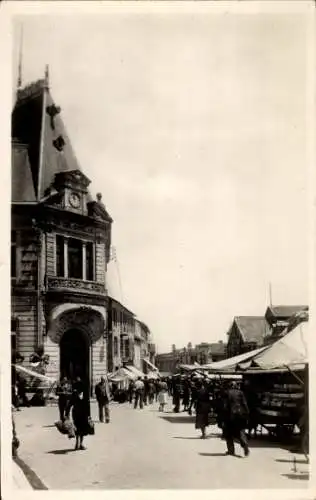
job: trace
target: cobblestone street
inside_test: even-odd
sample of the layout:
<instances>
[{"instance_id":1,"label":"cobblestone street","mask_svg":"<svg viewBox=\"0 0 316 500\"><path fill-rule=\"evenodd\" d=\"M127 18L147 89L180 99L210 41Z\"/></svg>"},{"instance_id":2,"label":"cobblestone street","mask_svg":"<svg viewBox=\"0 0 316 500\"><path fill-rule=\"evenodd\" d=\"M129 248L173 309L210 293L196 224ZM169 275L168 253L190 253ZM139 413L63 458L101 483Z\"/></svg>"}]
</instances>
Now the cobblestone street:
<instances>
[{"instance_id":1,"label":"cobblestone street","mask_svg":"<svg viewBox=\"0 0 316 500\"><path fill-rule=\"evenodd\" d=\"M173 414L170 402L164 415L159 413L155 404L142 410L135 410L128 404L121 405L111 404L111 424L98 424L96 403L92 403L92 416L95 421L96 435L86 437L87 450L74 452L74 440L70 440L57 432L54 423L58 418L57 408L53 406L41 408L27 408L15 414L17 431L21 442L19 456L36 474L48 489L188 489L281 488L285 489L306 488L308 484L308 466L302 455L295 455L275 444L262 439L251 441L251 454L245 459L238 444L235 451L241 457L230 457L224 456L226 449L225 442L221 440L218 428L214 426L208 427L208 438L202 441L194 427L194 419L185 413Z\"/></svg>"}]
</instances>

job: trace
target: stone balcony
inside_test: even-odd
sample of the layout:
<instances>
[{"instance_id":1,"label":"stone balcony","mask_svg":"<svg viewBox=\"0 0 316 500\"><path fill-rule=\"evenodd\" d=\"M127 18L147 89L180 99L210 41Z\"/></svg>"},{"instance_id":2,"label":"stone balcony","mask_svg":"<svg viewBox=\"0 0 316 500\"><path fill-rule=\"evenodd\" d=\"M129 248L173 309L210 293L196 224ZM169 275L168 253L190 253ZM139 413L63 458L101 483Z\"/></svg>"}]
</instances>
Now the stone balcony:
<instances>
[{"instance_id":1,"label":"stone balcony","mask_svg":"<svg viewBox=\"0 0 316 500\"><path fill-rule=\"evenodd\" d=\"M106 295L107 291L104 284L95 282L78 279L71 278L57 277L47 277L47 291L54 292L58 291L62 292L64 291L88 293L93 294L102 295Z\"/></svg>"}]
</instances>

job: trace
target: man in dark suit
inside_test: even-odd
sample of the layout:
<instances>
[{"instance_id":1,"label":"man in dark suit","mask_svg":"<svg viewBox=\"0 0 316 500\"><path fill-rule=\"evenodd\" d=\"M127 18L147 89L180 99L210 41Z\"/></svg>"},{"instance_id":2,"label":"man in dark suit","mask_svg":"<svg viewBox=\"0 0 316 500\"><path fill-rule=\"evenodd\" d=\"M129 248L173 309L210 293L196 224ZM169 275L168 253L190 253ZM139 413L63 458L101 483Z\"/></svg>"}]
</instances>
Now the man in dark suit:
<instances>
[{"instance_id":1,"label":"man in dark suit","mask_svg":"<svg viewBox=\"0 0 316 500\"><path fill-rule=\"evenodd\" d=\"M249 456L249 447L245 432L249 415L249 411L246 399L244 393L238 388L236 383L233 382L227 392L225 400L225 408L223 416L224 418L224 431L227 447L227 455L235 455L234 439L237 439L244 451L245 456Z\"/></svg>"},{"instance_id":2,"label":"man in dark suit","mask_svg":"<svg viewBox=\"0 0 316 500\"><path fill-rule=\"evenodd\" d=\"M104 422L104 412L105 414L106 423L110 422L109 404L110 400L110 393L108 381L103 377L101 377L101 381L95 386L95 393L99 409L99 418L100 422Z\"/></svg>"}]
</instances>

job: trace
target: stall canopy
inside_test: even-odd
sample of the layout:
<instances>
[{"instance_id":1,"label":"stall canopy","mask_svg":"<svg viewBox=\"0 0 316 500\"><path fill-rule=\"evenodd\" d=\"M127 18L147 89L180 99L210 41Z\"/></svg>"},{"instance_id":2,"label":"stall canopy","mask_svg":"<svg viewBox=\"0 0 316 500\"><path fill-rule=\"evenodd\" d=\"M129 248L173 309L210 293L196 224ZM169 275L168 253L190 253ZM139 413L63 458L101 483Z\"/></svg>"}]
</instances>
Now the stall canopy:
<instances>
[{"instance_id":1,"label":"stall canopy","mask_svg":"<svg viewBox=\"0 0 316 500\"><path fill-rule=\"evenodd\" d=\"M251 359L251 363L242 364L239 366L243 369L250 367L258 367L267 370L285 367L302 368L308 363L308 322L303 322L298 325L291 331L278 340L263 352L258 354Z\"/></svg>"},{"instance_id":2,"label":"stall canopy","mask_svg":"<svg viewBox=\"0 0 316 500\"><path fill-rule=\"evenodd\" d=\"M195 364L181 364L179 365L179 369L186 371L193 371L200 367L201 366L197 363L193 363Z\"/></svg>"},{"instance_id":3,"label":"stall canopy","mask_svg":"<svg viewBox=\"0 0 316 500\"><path fill-rule=\"evenodd\" d=\"M136 378L139 377L144 377L144 373L135 367L136 366L130 365L128 365L124 368L127 370L131 372Z\"/></svg>"},{"instance_id":4,"label":"stall canopy","mask_svg":"<svg viewBox=\"0 0 316 500\"><path fill-rule=\"evenodd\" d=\"M108 377L109 381L114 382L122 382L128 380L134 380L138 377L137 376L128 370L124 368L120 368L115 372L109 375Z\"/></svg>"},{"instance_id":5,"label":"stall canopy","mask_svg":"<svg viewBox=\"0 0 316 500\"><path fill-rule=\"evenodd\" d=\"M160 378L160 374L156 371L152 371L147 373L147 377L148 379L157 380Z\"/></svg>"},{"instance_id":6,"label":"stall canopy","mask_svg":"<svg viewBox=\"0 0 316 500\"><path fill-rule=\"evenodd\" d=\"M159 371L157 367L147 359L145 358L144 357L144 362L150 367L152 371L158 372Z\"/></svg>"},{"instance_id":7,"label":"stall canopy","mask_svg":"<svg viewBox=\"0 0 316 500\"><path fill-rule=\"evenodd\" d=\"M230 358L204 365L202 365L199 369L214 371L234 371L240 364L253 358L267 349L267 346L265 346Z\"/></svg>"},{"instance_id":8,"label":"stall canopy","mask_svg":"<svg viewBox=\"0 0 316 500\"><path fill-rule=\"evenodd\" d=\"M29 376L30 377L34 378L46 383L47 385L48 386L53 384L57 381L56 379L37 372L33 370L27 368L23 366L17 364L13 364L14 368L19 372Z\"/></svg>"}]
</instances>

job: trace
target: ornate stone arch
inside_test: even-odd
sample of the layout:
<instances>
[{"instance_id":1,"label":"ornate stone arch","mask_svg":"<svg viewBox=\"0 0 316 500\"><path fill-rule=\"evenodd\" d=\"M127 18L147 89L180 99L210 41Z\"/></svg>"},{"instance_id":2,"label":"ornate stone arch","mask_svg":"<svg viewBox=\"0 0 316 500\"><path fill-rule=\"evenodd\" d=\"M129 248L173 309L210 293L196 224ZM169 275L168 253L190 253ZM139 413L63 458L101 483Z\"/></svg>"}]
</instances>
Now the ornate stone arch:
<instances>
[{"instance_id":1,"label":"ornate stone arch","mask_svg":"<svg viewBox=\"0 0 316 500\"><path fill-rule=\"evenodd\" d=\"M84 306L78 307L79 306L64 310L57 315L53 313L48 330L48 335L53 342L59 344L63 335L67 330L76 329L85 333L91 345L97 341L105 332L105 318L101 311L91 307Z\"/></svg>"}]
</instances>

